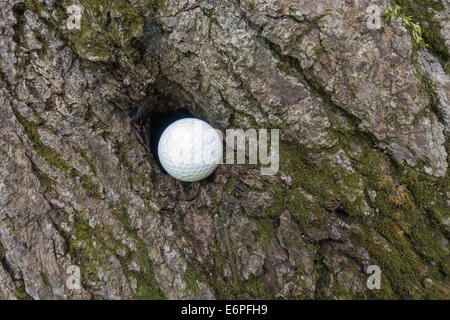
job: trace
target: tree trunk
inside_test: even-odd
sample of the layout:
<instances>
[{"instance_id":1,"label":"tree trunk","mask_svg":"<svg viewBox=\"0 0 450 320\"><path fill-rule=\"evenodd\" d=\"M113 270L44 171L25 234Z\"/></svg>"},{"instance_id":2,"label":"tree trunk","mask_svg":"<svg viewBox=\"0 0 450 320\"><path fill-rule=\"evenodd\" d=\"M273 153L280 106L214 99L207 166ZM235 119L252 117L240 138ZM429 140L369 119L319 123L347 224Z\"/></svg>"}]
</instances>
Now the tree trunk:
<instances>
[{"instance_id":1,"label":"tree trunk","mask_svg":"<svg viewBox=\"0 0 450 320\"><path fill-rule=\"evenodd\" d=\"M450 182L447 169L450 125L449 2L394 1L263 0L118 0L0 1L0 298L39 299L280 298L420 298L449 299ZM152 116L182 108L219 129L280 129L280 169L275 176L260 175L260 165L220 165L211 177L196 183L182 183L165 174L153 158ZM381 269L380 289L371 288L371 271L373 264ZM70 6L80 8L80 28L69 24L78 18Z\"/></svg>"}]
</instances>

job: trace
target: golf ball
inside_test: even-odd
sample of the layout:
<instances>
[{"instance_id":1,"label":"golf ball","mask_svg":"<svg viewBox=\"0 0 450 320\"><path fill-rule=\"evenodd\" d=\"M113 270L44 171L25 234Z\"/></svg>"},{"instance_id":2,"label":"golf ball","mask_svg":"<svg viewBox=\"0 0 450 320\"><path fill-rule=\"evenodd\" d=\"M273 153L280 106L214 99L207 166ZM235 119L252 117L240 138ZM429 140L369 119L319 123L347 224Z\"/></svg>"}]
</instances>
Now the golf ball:
<instances>
[{"instance_id":1,"label":"golf ball","mask_svg":"<svg viewBox=\"0 0 450 320\"><path fill-rule=\"evenodd\" d=\"M207 123L201 120L193 118L184 118L173 123L167 127L161 136L158 145L158 156L162 166L171 176L181 181L192 182L201 180L210 175L221 161L223 156L223 149L221 136L214 128Z\"/></svg>"}]
</instances>

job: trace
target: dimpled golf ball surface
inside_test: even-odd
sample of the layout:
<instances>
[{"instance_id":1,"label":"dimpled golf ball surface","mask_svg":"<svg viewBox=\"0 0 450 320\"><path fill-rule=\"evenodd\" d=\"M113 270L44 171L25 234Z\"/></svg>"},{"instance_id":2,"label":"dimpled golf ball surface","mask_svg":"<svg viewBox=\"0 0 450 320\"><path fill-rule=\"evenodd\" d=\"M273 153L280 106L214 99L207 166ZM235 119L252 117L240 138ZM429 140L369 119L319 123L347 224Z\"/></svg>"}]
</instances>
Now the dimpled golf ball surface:
<instances>
[{"instance_id":1,"label":"dimpled golf ball surface","mask_svg":"<svg viewBox=\"0 0 450 320\"><path fill-rule=\"evenodd\" d=\"M222 139L216 130L207 123L201 120L193 118L186 118L176 121L167 127L161 136L158 145L158 155L162 166L171 176L181 181L192 182L202 180L211 174L220 162L223 156L222 149Z\"/></svg>"}]
</instances>

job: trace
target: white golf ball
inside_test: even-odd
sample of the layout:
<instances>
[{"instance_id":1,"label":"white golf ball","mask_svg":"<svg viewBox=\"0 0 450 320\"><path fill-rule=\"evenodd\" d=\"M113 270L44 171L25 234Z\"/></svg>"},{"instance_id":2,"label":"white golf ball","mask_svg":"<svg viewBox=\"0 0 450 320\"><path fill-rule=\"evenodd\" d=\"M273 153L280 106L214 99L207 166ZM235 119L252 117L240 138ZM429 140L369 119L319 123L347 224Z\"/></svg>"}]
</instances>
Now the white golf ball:
<instances>
[{"instance_id":1,"label":"white golf ball","mask_svg":"<svg viewBox=\"0 0 450 320\"><path fill-rule=\"evenodd\" d=\"M221 161L223 156L223 151L222 140L218 132L211 126L207 123L201 120L193 118L187 118L176 121L167 127L161 136L158 145L158 155L162 166L171 176L181 181L192 182L201 180L210 175Z\"/></svg>"}]
</instances>

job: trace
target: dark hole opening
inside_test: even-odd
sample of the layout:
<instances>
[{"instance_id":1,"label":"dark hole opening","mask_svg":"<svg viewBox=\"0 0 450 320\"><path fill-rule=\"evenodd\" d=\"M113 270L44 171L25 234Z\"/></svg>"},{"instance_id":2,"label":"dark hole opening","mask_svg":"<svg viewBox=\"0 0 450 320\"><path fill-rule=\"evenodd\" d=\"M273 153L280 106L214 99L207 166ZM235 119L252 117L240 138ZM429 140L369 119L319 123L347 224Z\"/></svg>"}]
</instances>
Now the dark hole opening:
<instances>
[{"instance_id":1,"label":"dark hole opening","mask_svg":"<svg viewBox=\"0 0 450 320\"><path fill-rule=\"evenodd\" d=\"M13 37L14 42L18 43L18 45L21 41L20 36L21 32L20 32L23 27L25 20L24 12L26 11L26 7L25 3L18 3L13 6L13 13L15 17L17 22L13 25L13 30L15 31Z\"/></svg>"},{"instance_id":2,"label":"dark hole opening","mask_svg":"<svg viewBox=\"0 0 450 320\"><path fill-rule=\"evenodd\" d=\"M148 140L149 147L155 161L162 171L162 172L166 174L166 172L162 166L159 159L158 154L158 144L161 136L164 131L169 125L178 120L185 118L189 118L194 117L188 110L180 108L181 109L172 110L164 112L154 112L145 120L144 129L149 137L149 142Z\"/></svg>"}]
</instances>

